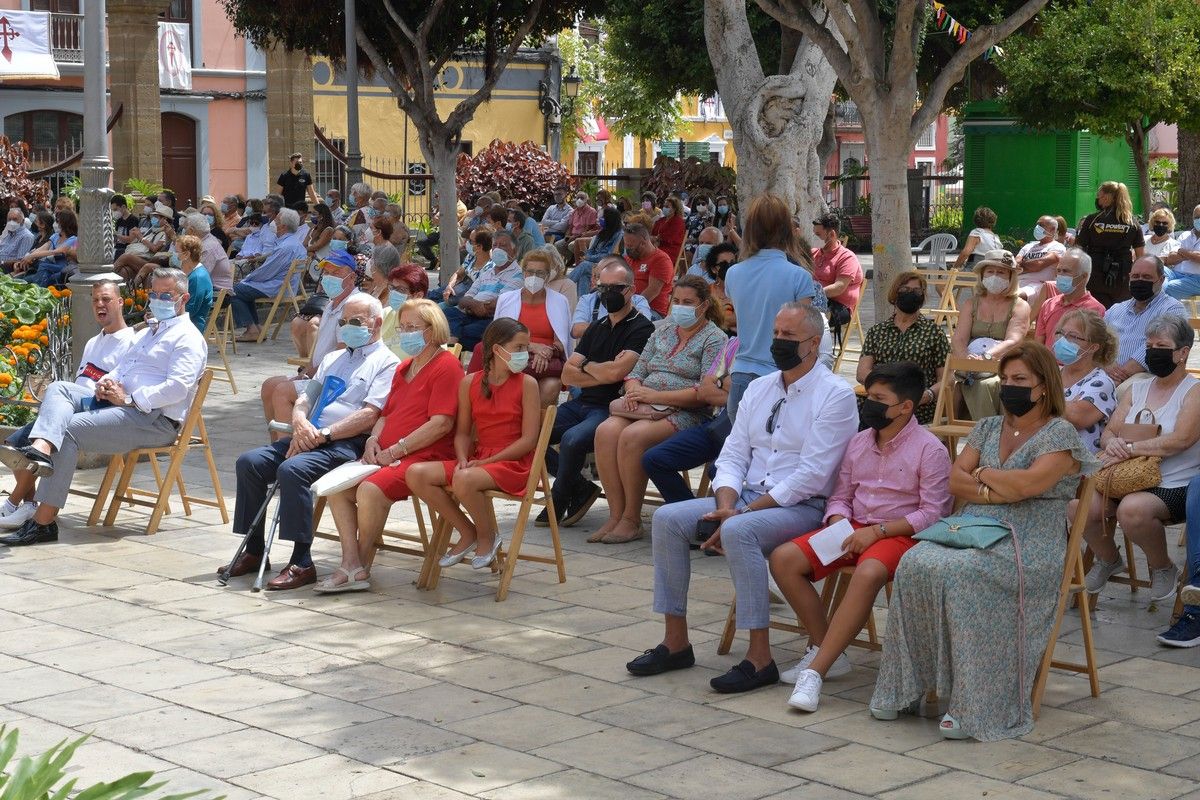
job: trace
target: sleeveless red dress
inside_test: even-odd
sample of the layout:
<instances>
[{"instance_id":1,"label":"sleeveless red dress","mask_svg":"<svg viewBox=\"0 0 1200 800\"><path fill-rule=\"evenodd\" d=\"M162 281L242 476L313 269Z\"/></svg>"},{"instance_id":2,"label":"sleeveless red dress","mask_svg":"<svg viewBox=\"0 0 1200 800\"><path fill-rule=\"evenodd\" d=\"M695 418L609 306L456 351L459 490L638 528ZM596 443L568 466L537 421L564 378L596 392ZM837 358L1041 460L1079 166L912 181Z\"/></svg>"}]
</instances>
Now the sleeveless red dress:
<instances>
[{"instance_id":1,"label":"sleeveless red dress","mask_svg":"<svg viewBox=\"0 0 1200 800\"><path fill-rule=\"evenodd\" d=\"M491 397L485 397L482 389L483 371L473 374L469 390L471 412L475 427L476 441L472 459L488 458L506 448L521 437L523 408L523 375L511 375L503 384L491 386ZM518 495L524 494L534 454L533 449L521 459L491 463L481 467L493 478L501 491ZM452 482L457 461L443 461L447 482Z\"/></svg>"}]
</instances>

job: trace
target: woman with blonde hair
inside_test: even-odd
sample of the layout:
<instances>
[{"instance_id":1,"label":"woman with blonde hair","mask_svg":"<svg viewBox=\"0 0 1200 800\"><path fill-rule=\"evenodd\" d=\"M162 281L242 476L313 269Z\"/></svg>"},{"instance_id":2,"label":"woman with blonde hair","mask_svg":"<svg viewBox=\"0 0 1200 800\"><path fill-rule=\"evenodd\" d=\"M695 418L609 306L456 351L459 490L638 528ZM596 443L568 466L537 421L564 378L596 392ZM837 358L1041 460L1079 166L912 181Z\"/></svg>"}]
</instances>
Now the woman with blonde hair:
<instances>
[{"instance_id":1,"label":"woman with blonde hair","mask_svg":"<svg viewBox=\"0 0 1200 800\"><path fill-rule=\"evenodd\" d=\"M1024 340L1030 326L1031 312L1029 304L1019 296L1019 268L1010 252L1002 250L989 252L974 266L977 282L974 294L962 303L951 343L954 356L991 360L999 359ZM978 420L998 413L1000 380L997 375L976 376L972 373L964 377L961 391L972 420Z\"/></svg>"},{"instance_id":2,"label":"woman with blonde hair","mask_svg":"<svg viewBox=\"0 0 1200 800\"><path fill-rule=\"evenodd\" d=\"M1144 254L1154 255L1167 262L1168 257L1180 249L1180 242L1172 235L1176 225L1176 221L1170 209L1165 207L1154 210L1148 220L1149 233L1145 237Z\"/></svg>"},{"instance_id":3,"label":"woman with blonde hair","mask_svg":"<svg viewBox=\"0 0 1200 800\"><path fill-rule=\"evenodd\" d=\"M1099 452L1101 435L1117 404L1116 386L1104 368L1114 361L1117 350L1117 340L1100 315L1093 310L1074 310L1062 317L1056 330L1053 351L1061 367L1062 382L1065 388L1066 409L1064 417L1076 427L1085 445L1094 453Z\"/></svg>"},{"instance_id":4,"label":"woman with blonde hair","mask_svg":"<svg viewBox=\"0 0 1200 800\"><path fill-rule=\"evenodd\" d=\"M1097 211L1082 220L1074 242L1092 257L1093 268L1087 289L1107 308L1116 303L1129 299L1129 273L1134 259L1143 256L1145 242L1140 226L1134 218L1128 187L1123 183L1108 180L1097 189L1096 204Z\"/></svg>"}]
</instances>

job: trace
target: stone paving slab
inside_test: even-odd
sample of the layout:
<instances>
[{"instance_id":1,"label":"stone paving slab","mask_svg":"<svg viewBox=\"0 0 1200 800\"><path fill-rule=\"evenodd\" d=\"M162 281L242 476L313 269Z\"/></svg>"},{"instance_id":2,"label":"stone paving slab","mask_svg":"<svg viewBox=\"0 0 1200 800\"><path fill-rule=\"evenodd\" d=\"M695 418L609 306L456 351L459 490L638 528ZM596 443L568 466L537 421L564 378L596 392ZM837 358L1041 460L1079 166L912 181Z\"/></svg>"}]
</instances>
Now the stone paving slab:
<instances>
[{"instance_id":1,"label":"stone paving slab","mask_svg":"<svg viewBox=\"0 0 1200 800\"><path fill-rule=\"evenodd\" d=\"M455 567L432 593L415 589L419 559L384 552L377 561L369 594L320 597L307 592L250 594L246 577L218 587L214 572L238 544L214 509L197 508L189 519L176 501L157 536L143 536L144 509L122 509L115 528L84 528L89 503L73 497L64 513L60 543L0 552L0 722L21 728L21 753L37 752L65 738L91 734L70 773L87 783L142 769L158 770L175 791L206 788L233 798L414 800L703 797L837 800L947 797L1030 800L1053 797L1200 798L1200 651L1170 651L1153 641L1170 615L1118 586L1106 590L1094 618L1103 692L1093 699L1081 677L1052 672L1040 722L1023 740L987 744L941 741L935 713L885 724L872 720L866 710L880 656L852 648L853 673L827 683L819 712L806 715L788 708L785 685L735 697L713 694L706 681L742 657L744 632L726 657L714 652L732 591L722 559L695 558L690 612L698 667L650 679L630 677L622 665L661 637L661 621L650 609L653 576L648 540L625 546L588 545L582 540L604 518L600 506L563 534L569 581L540 565L521 565L506 603L494 603L495 576ZM244 348L233 360L242 393L215 384L205 411L228 504L232 511L235 457L263 436L257 386L288 353L282 342ZM784 667L798 658L805 642L793 634L775 634L776 656ZM1078 618L1067 616L1059 656L1077 658L1080 642ZM321 573L338 563L337 543L319 539L313 551ZM201 462L189 462L185 477L196 493L210 492ZM412 505L401 503L392 511L393 526L413 526ZM530 529L528 547L546 552L548 531ZM501 531L511 528L515 506L498 507ZM1183 561L1173 528L1167 534L1173 559ZM78 480L95 486L101 471L89 471ZM150 486L150 470L142 468L138 485Z\"/></svg>"}]
</instances>

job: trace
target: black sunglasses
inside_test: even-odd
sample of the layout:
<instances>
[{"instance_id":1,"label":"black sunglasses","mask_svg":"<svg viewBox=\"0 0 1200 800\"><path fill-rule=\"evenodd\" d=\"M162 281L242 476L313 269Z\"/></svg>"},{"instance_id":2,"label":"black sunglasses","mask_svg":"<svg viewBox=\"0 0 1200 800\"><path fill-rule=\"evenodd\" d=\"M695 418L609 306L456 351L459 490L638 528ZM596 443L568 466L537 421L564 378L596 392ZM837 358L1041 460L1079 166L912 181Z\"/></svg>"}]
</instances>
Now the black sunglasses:
<instances>
[{"instance_id":1,"label":"black sunglasses","mask_svg":"<svg viewBox=\"0 0 1200 800\"><path fill-rule=\"evenodd\" d=\"M338 320L338 326L342 327L348 324L357 327L367 327L370 323L370 319L366 320L356 317Z\"/></svg>"},{"instance_id":2,"label":"black sunglasses","mask_svg":"<svg viewBox=\"0 0 1200 800\"><path fill-rule=\"evenodd\" d=\"M776 428L777 418L787 398L783 397L778 400L773 406L769 417L766 423L766 432L770 435L774 433Z\"/></svg>"}]
</instances>

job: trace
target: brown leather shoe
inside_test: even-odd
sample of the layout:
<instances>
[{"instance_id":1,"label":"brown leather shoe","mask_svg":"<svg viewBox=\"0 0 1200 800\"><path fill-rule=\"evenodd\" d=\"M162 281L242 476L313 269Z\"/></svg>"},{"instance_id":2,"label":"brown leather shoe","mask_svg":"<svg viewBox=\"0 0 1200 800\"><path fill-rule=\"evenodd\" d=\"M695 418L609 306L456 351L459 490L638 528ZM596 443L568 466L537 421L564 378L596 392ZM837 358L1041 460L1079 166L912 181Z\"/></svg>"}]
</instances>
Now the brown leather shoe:
<instances>
[{"instance_id":1,"label":"brown leather shoe","mask_svg":"<svg viewBox=\"0 0 1200 800\"><path fill-rule=\"evenodd\" d=\"M241 556L234 562L219 568L218 575L230 578L257 572L261 562L262 555L258 555L247 552L243 552ZM270 570L270 563L268 558L266 566L266 569Z\"/></svg>"},{"instance_id":2,"label":"brown leather shoe","mask_svg":"<svg viewBox=\"0 0 1200 800\"><path fill-rule=\"evenodd\" d=\"M316 565L305 568L290 564L277 576L269 581L266 588L270 590L289 590L315 583L317 579Z\"/></svg>"}]
</instances>

